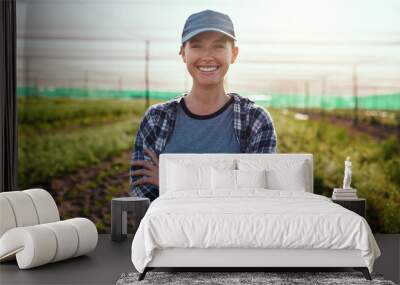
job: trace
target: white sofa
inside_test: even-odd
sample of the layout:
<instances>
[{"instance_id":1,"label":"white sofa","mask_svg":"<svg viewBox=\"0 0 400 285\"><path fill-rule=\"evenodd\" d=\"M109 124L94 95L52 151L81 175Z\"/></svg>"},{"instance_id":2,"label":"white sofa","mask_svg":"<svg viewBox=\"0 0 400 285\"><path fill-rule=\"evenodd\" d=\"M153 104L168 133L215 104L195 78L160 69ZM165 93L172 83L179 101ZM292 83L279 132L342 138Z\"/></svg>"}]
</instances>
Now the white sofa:
<instances>
[{"instance_id":1,"label":"white sofa","mask_svg":"<svg viewBox=\"0 0 400 285\"><path fill-rule=\"evenodd\" d=\"M61 221L55 201L49 193L42 189L28 189L30 190L5 192L0 193L0 262L12 260L16 259L20 269L26 269L83 255L95 249L98 239L98 235L96 227L93 222L85 218L77 218Z\"/></svg>"}]
</instances>

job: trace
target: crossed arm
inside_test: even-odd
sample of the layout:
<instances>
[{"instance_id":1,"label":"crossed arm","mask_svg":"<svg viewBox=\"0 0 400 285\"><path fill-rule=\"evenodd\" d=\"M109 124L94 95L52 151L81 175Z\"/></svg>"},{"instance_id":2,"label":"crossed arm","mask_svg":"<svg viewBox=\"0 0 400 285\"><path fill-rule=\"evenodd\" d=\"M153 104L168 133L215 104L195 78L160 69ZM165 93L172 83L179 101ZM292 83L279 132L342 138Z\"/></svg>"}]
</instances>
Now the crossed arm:
<instances>
[{"instance_id":1,"label":"crossed arm","mask_svg":"<svg viewBox=\"0 0 400 285\"><path fill-rule=\"evenodd\" d=\"M145 138L150 137L156 137L156 135L153 127L155 122L145 116L144 120L142 122L136 137L134 152L130 169L130 192L136 196L150 198L151 201L158 197L159 193L159 161L157 155L152 148L150 142ZM249 133L250 137L246 149L246 153L275 153L277 142L276 133L270 116L267 112L259 110L259 112L255 112L253 118L250 128L251 128Z\"/></svg>"},{"instance_id":2,"label":"crossed arm","mask_svg":"<svg viewBox=\"0 0 400 285\"><path fill-rule=\"evenodd\" d=\"M157 156L154 151L148 148L144 148L144 153L148 155L151 159L153 161L142 160L132 161L131 166L139 166L144 167L141 169L132 171L131 175L135 176L140 175L144 176L142 178L138 179L132 183L133 186L145 184L151 184L157 186L159 186L159 165Z\"/></svg>"},{"instance_id":3,"label":"crossed arm","mask_svg":"<svg viewBox=\"0 0 400 285\"><path fill-rule=\"evenodd\" d=\"M153 149L152 144L148 139L156 137L154 127L157 123L153 118L149 110L145 115L141 123L136 136L130 169L130 184L129 186L130 194L136 196L149 198L151 201L158 197L159 191L159 180L158 175L159 163L157 155Z\"/></svg>"}]
</instances>

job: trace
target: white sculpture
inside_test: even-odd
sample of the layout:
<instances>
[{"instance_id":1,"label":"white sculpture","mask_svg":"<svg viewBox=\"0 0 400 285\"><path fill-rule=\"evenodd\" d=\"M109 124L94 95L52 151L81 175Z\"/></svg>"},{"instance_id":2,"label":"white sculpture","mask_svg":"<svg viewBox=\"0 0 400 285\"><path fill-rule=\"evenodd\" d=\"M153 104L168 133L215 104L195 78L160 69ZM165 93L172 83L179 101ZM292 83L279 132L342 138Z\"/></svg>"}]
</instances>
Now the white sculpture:
<instances>
[{"instance_id":1,"label":"white sculpture","mask_svg":"<svg viewBox=\"0 0 400 285\"><path fill-rule=\"evenodd\" d=\"M351 179L352 173L350 157L347 157L345 163L344 177L343 184L343 189L352 189L351 186Z\"/></svg>"}]
</instances>

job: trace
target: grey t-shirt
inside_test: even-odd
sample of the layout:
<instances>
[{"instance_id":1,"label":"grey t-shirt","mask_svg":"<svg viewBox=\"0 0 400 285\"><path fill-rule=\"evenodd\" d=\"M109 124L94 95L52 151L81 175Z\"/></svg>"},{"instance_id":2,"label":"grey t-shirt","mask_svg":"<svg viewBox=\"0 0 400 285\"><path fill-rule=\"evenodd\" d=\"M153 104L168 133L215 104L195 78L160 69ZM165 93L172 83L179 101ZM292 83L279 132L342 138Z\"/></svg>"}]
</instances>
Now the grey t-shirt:
<instances>
[{"instance_id":1,"label":"grey t-shirt","mask_svg":"<svg viewBox=\"0 0 400 285\"><path fill-rule=\"evenodd\" d=\"M183 98L178 106L177 115L173 132L167 142L163 153L240 153L240 144L234 132L233 119L233 98L217 111L208 115L198 115L191 113L185 104Z\"/></svg>"}]
</instances>

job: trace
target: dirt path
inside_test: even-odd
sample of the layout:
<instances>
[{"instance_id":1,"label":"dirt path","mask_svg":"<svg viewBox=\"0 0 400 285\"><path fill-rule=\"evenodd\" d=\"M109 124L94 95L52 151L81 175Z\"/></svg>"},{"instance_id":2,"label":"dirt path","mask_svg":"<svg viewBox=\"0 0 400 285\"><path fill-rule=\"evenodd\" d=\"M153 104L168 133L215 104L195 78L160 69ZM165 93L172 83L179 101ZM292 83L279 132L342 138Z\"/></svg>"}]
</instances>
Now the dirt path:
<instances>
[{"instance_id":1,"label":"dirt path","mask_svg":"<svg viewBox=\"0 0 400 285\"><path fill-rule=\"evenodd\" d=\"M367 134L376 139L380 141L386 139L391 136L396 136L400 141L400 127L389 126L379 125L373 125L363 122L359 122L355 127L351 118L348 119L339 117L332 115L323 115L316 113L309 113L308 115L310 119L315 120L325 120L332 124L341 126L347 129L349 133Z\"/></svg>"},{"instance_id":2,"label":"dirt path","mask_svg":"<svg viewBox=\"0 0 400 285\"><path fill-rule=\"evenodd\" d=\"M129 168L131 152L129 149L119 155L92 167L82 169L75 173L56 178L50 181L48 185L42 186L51 193L57 204L62 219L66 219L76 217L84 217L88 218L95 223L100 233L110 233L111 207L111 198L116 197L129 196L128 190L129 184Z\"/></svg>"}]
</instances>

